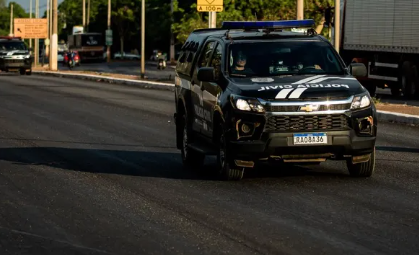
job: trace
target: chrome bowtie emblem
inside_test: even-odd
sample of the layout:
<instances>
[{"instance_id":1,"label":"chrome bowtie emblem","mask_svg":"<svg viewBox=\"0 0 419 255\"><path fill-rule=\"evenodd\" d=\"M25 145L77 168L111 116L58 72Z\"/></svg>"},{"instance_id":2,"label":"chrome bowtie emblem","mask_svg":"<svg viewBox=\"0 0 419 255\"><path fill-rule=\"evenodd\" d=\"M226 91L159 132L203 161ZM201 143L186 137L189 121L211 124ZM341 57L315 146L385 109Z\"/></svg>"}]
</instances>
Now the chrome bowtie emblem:
<instances>
[{"instance_id":1,"label":"chrome bowtie emblem","mask_svg":"<svg viewBox=\"0 0 419 255\"><path fill-rule=\"evenodd\" d=\"M306 106L301 106L299 110L299 111L303 111L308 112L317 111L319 109L319 105L304 105Z\"/></svg>"}]
</instances>

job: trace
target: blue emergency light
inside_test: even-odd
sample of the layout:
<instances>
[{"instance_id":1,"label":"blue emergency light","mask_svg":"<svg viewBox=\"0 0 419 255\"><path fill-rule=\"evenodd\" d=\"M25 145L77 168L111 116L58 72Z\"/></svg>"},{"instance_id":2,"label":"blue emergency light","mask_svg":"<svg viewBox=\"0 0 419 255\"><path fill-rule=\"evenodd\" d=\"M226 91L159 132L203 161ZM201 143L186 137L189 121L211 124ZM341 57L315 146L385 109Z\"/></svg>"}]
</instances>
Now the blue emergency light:
<instances>
[{"instance_id":1,"label":"blue emergency light","mask_svg":"<svg viewBox=\"0 0 419 255\"><path fill-rule=\"evenodd\" d=\"M274 29L297 28L306 28L313 27L315 24L314 20L310 19L305 20L295 20L273 21L224 21L222 24L222 29L243 29L247 30L252 29Z\"/></svg>"}]
</instances>

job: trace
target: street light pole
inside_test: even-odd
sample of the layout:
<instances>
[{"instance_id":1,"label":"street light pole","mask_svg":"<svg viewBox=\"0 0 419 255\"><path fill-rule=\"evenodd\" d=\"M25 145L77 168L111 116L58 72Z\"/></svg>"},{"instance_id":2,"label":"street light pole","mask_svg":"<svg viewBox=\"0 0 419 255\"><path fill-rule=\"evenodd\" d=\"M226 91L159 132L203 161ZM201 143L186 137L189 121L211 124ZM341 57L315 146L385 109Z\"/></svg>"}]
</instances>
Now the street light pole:
<instances>
[{"instance_id":1,"label":"street light pole","mask_svg":"<svg viewBox=\"0 0 419 255\"><path fill-rule=\"evenodd\" d=\"M30 14L30 19L32 19L32 12L33 10L32 5L32 1L34 0L30 0L30 12L29 10ZM32 48L32 40L30 37L29 42L29 47Z\"/></svg>"},{"instance_id":2,"label":"street light pole","mask_svg":"<svg viewBox=\"0 0 419 255\"><path fill-rule=\"evenodd\" d=\"M50 67L51 71L57 71L58 67L58 40L58 4L57 0L52 0L53 17L53 28L51 42L51 60Z\"/></svg>"},{"instance_id":3,"label":"street light pole","mask_svg":"<svg viewBox=\"0 0 419 255\"><path fill-rule=\"evenodd\" d=\"M86 5L85 0L82 1L83 6L82 9L83 15L83 19L82 23L83 27L83 32L85 29L85 27L86 23L85 25L86 17L86 7L85 9Z\"/></svg>"},{"instance_id":4,"label":"street light pole","mask_svg":"<svg viewBox=\"0 0 419 255\"><path fill-rule=\"evenodd\" d=\"M37 66L39 62L39 39L35 39L35 47L34 58L34 62L35 66ZM35 18L39 18L39 0L35 0Z\"/></svg>"},{"instance_id":5,"label":"street light pole","mask_svg":"<svg viewBox=\"0 0 419 255\"><path fill-rule=\"evenodd\" d=\"M145 76L145 0L142 0L141 13L141 78L144 78Z\"/></svg>"},{"instance_id":6,"label":"street light pole","mask_svg":"<svg viewBox=\"0 0 419 255\"><path fill-rule=\"evenodd\" d=\"M297 20L303 20L304 18L304 0L297 0Z\"/></svg>"},{"instance_id":7,"label":"street light pole","mask_svg":"<svg viewBox=\"0 0 419 255\"><path fill-rule=\"evenodd\" d=\"M8 35L13 36L13 3L11 3L11 8L10 12L11 10L10 17L10 34Z\"/></svg>"},{"instance_id":8,"label":"street light pole","mask_svg":"<svg viewBox=\"0 0 419 255\"><path fill-rule=\"evenodd\" d=\"M170 60L171 64L174 64L175 57L175 53L174 38L173 28L171 26L171 35L170 52ZM174 22L173 12L174 14L174 0L171 0L171 16L172 14L171 21L172 21L171 24L172 26Z\"/></svg>"},{"instance_id":9,"label":"street light pole","mask_svg":"<svg viewBox=\"0 0 419 255\"><path fill-rule=\"evenodd\" d=\"M108 0L108 18L107 22L108 30L112 29L111 28L111 0ZM110 45L107 45L107 63L110 63L111 57Z\"/></svg>"},{"instance_id":10,"label":"street light pole","mask_svg":"<svg viewBox=\"0 0 419 255\"><path fill-rule=\"evenodd\" d=\"M338 53L339 53L340 45L340 0L335 0L335 18L334 22L335 26L334 27L335 33L334 31L335 39L335 48Z\"/></svg>"},{"instance_id":11,"label":"street light pole","mask_svg":"<svg viewBox=\"0 0 419 255\"><path fill-rule=\"evenodd\" d=\"M49 30L49 26L51 22L49 8L50 10L50 0L47 0L47 10L46 8L47 16L47 38L50 39L50 33L51 31ZM46 49L46 54L44 55L48 56L48 57L50 61L50 48L48 45L44 48Z\"/></svg>"},{"instance_id":12,"label":"street light pole","mask_svg":"<svg viewBox=\"0 0 419 255\"><path fill-rule=\"evenodd\" d=\"M87 15L87 22L86 20L87 27L87 31L89 31L90 17L90 0L88 0Z\"/></svg>"}]
</instances>

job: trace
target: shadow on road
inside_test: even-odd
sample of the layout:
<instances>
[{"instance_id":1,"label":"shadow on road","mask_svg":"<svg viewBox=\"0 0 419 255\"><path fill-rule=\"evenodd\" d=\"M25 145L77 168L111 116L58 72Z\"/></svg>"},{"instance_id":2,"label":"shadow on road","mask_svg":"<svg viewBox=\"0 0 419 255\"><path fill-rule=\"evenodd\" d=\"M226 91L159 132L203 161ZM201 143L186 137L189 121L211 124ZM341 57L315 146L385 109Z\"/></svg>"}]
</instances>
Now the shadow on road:
<instances>
[{"instance_id":1,"label":"shadow on road","mask_svg":"<svg viewBox=\"0 0 419 255\"><path fill-rule=\"evenodd\" d=\"M0 148L0 160L4 161L8 161L18 165L25 165L46 166L65 170L107 174L125 175L149 177L176 179L203 180L219 180L215 170L216 166L215 158L208 157L203 169L185 170L182 165L179 153L165 152L136 151L132 150L115 150L49 147L25 147L23 148ZM310 171L312 166L303 166L283 165L265 165L256 169L251 169L246 172L245 179L274 178L301 177L303 176L311 178L346 178L349 176L343 171L338 171L335 169L325 169L326 171L321 167L314 171Z\"/></svg>"}]
</instances>

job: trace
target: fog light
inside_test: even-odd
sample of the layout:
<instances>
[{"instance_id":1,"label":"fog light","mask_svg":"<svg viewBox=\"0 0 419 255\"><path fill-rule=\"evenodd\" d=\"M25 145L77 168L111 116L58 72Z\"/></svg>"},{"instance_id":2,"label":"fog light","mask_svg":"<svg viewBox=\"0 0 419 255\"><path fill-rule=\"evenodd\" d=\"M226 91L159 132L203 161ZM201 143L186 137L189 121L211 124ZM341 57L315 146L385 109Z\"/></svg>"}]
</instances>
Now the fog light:
<instances>
[{"instance_id":1,"label":"fog light","mask_svg":"<svg viewBox=\"0 0 419 255\"><path fill-rule=\"evenodd\" d=\"M248 125L244 124L243 124L241 128L242 132L246 134L248 134L251 130L251 129Z\"/></svg>"},{"instance_id":2,"label":"fog light","mask_svg":"<svg viewBox=\"0 0 419 255\"><path fill-rule=\"evenodd\" d=\"M372 117L365 117L367 118L359 119L358 122L358 126L360 134L363 134L372 135L373 131L373 128L374 122Z\"/></svg>"}]
</instances>

